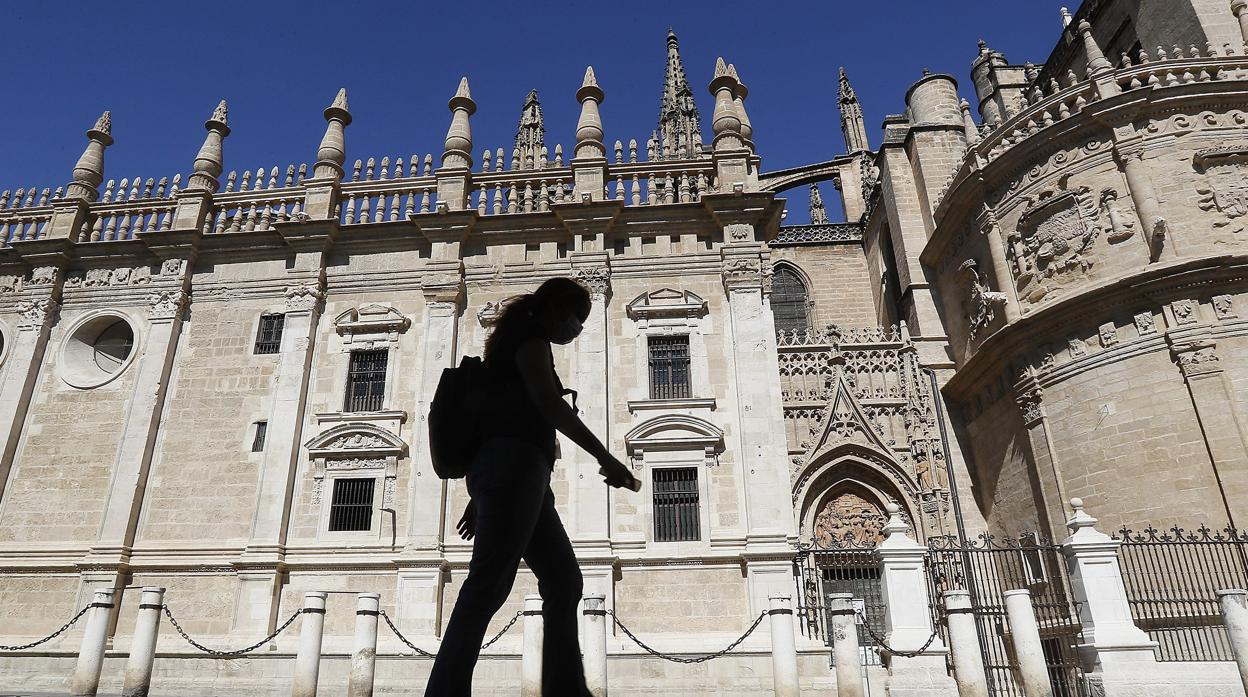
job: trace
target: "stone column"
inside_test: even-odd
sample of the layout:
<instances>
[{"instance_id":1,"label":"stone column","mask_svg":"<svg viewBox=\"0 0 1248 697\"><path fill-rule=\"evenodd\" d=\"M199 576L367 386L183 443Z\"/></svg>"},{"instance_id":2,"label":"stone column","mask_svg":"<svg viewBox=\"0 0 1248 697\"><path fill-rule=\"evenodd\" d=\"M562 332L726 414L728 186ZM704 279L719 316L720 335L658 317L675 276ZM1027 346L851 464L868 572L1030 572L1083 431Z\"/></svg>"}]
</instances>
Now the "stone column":
<instances>
[{"instance_id":1,"label":"stone column","mask_svg":"<svg viewBox=\"0 0 1248 697\"><path fill-rule=\"evenodd\" d=\"M30 400L43 364L51 329L58 319L60 305L59 301L64 274L59 265L35 268L29 278L25 280L22 299L17 304L19 315L16 332L8 338L10 345L4 366L0 368L0 426L4 437L2 454L0 454L0 500L3 496L24 428Z\"/></svg>"},{"instance_id":2,"label":"stone column","mask_svg":"<svg viewBox=\"0 0 1248 697\"><path fill-rule=\"evenodd\" d=\"M945 664L946 649L939 636L933 636L924 565L927 549L908 536L909 526L900 518L900 508L893 502L885 505L890 517L883 529L885 540L877 547L875 554L882 564L880 581L885 611L885 638L889 649L900 652L919 652L914 656L903 656L894 652L887 657L888 673L885 683L886 694L911 697L956 694L956 684L947 674Z\"/></svg>"},{"instance_id":3,"label":"stone column","mask_svg":"<svg viewBox=\"0 0 1248 697\"><path fill-rule=\"evenodd\" d=\"M189 268L184 268L184 274L171 286L153 287L147 298L148 324L146 334L135 346L143 355L131 368L137 372L126 408L126 416L114 463L99 535L88 555L90 563L108 565L124 563L128 559L130 546L133 541L162 414L182 324L183 313L190 282ZM136 337L142 334L141 326L136 328Z\"/></svg>"},{"instance_id":4,"label":"stone column","mask_svg":"<svg viewBox=\"0 0 1248 697\"><path fill-rule=\"evenodd\" d=\"M950 590L943 593L951 655L959 697L989 697L985 671L971 601L970 592L966 590Z\"/></svg>"},{"instance_id":5,"label":"stone column","mask_svg":"<svg viewBox=\"0 0 1248 697\"><path fill-rule=\"evenodd\" d=\"M829 631L833 642L833 648L837 690L838 697L864 697L865 692L861 650L858 640L856 616L851 593L838 593L828 596Z\"/></svg>"},{"instance_id":6,"label":"stone column","mask_svg":"<svg viewBox=\"0 0 1248 697\"><path fill-rule=\"evenodd\" d=\"M1248 0L1232 0L1231 5L1231 10L1238 22L1243 45L1248 46L1248 12L1244 12L1248 5Z\"/></svg>"},{"instance_id":7,"label":"stone column","mask_svg":"<svg viewBox=\"0 0 1248 697\"><path fill-rule=\"evenodd\" d=\"M234 631L244 635L266 634L276 628L284 561L284 548L291 505L287 492L292 489L300 451L308 382L324 294L324 281L320 274L321 254L315 254L315 260L307 259L316 269L286 287L286 312L273 383L268 421L267 442L260 468L259 484L250 538L237 566L240 584L234 618Z\"/></svg>"},{"instance_id":8,"label":"stone column","mask_svg":"<svg viewBox=\"0 0 1248 697\"><path fill-rule=\"evenodd\" d=\"M379 593L360 593L357 597L356 623L347 697L372 697L373 693L377 642L379 607Z\"/></svg>"},{"instance_id":9,"label":"stone column","mask_svg":"<svg viewBox=\"0 0 1248 697\"><path fill-rule=\"evenodd\" d=\"M305 593L298 648L295 660L294 673L292 684L291 697L316 697L317 691L327 593L319 590Z\"/></svg>"},{"instance_id":10,"label":"stone column","mask_svg":"<svg viewBox=\"0 0 1248 697\"><path fill-rule=\"evenodd\" d=\"M94 697L97 692L106 646L108 630L115 592L114 588L100 588L95 591L87 619L74 674L71 680L71 690L74 697Z\"/></svg>"},{"instance_id":11,"label":"stone column","mask_svg":"<svg viewBox=\"0 0 1248 697\"><path fill-rule=\"evenodd\" d=\"M721 249L723 281L728 302L727 337L732 347L731 360L738 440L728 446L739 469L745 504L746 547L744 554L749 582L750 615L766 609L772 593L791 593L793 552L788 540L794 535L787 446L779 417L782 413L774 326L766 294L770 292L771 265L761 244L753 242L754 227L744 223L727 224L724 239L731 241Z\"/></svg>"},{"instance_id":12,"label":"stone column","mask_svg":"<svg viewBox=\"0 0 1248 697\"><path fill-rule=\"evenodd\" d=\"M770 606L768 612L770 616L771 644L774 693L775 697L800 697L799 670L795 645L793 615L791 597L787 595L774 595L769 598Z\"/></svg>"},{"instance_id":13,"label":"stone column","mask_svg":"<svg viewBox=\"0 0 1248 697\"><path fill-rule=\"evenodd\" d=\"M1230 589L1217 591L1224 621L1238 668L1241 681L1246 692L1248 692L1248 592L1243 589Z\"/></svg>"},{"instance_id":14,"label":"stone column","mask_svg":"<svg viewBox=\"0 0 1248 697\"><path fill-rule=\"evenodd\" d=\"M442 370L457 364L459 322L464 293L462 264L458 259L458 242L454 242L454 249L445 248L451 243L431 236L441 258L426 265L422 278L425 307L418 371L421 377L414 407L409 493L407 542L399 558L397 615L396 622L404 634L431 636L438 630L443 576L443 558L441 550L443 520L447 514L447 482L439 479L432 468L428 450L427 415ZM459 225L457 235L467 234L467 227Z\"/></svg>"},{"instance_id":15,"label":"stone column","mask_svg":"<svg viewBox=\"0 0 1248 697\"><path fill-rule=\"evenodd\" d=\"M1122 170L1144 234L1144 238L1148 245L1150 261L1158 261L1164 246L1172 249L1171 256L1177 255L1178 251L1174 246L1173 236L1160 212L1159 201L1143 160L1144 151L1141 139L1137 136L1130 140L1114 143L1114 154Z\"/></svg>"},{"instance_id":16,"label":"stone column","mask_svg":"<svg viewBox=\"0 0 1248 697\"><path fill-rule=\"evenodd\" d=\"M542 697L542 648L544 632L541 595L529 594L524 597L522 650L521 661L521 697Z\"/></svg>"},{"instance_id":17,"label":"stone column","mask_svg":"<svg viewBox=\"0 0 1248 697\"><path fill-rule=\"evenodd\" d=\"M1007 300L1004 306L1005 319L1007 323L1015 321L1021 316L1015 283L1010 272L1010 266L1006 257L1002 231L994 211L985 205L979 216L980 229L986 240L989 247L993 274L998 290L1006 294Z\"/></svg>"},{"instance_id":18,"label":"stone column","mask_svg":"<svg viewBox=\"0 0 1248 697\"><path fill-rule=\"evenodd\" d=\"M606 252L581 251L571 253L572 276L589 288L592 302L590 315L583 325L583 331L574 344L573 359L574 371L568 386L578 390L578 409L585 424L610 448L612 443L610 405L612 400L608 378L609 340L610 269ZM598 465L591 455L575 445L563 449L570 486L570 535L582 568L585 593L613 597L613 573L615 557L610 544L610 513L614 496L637 497L643 495L625 490L613 490L606 486L598 474ZM582 235L579 242L588 242L588 236Z\"/></svg>"},{"instance_id":19,"label":"stone column","mask_svg":"<svg viewBox=\"0 0 1248 697\"><path fill-rule=\"evenodd\" d=\"M1014 658L1018 665L1018 674L1021 680L1025 697L1053 697L1053 694L1038 627L1032 604L1030 591L1026 589L1016 589L1003 592L1005 606Z\"/></svg>"},{"instance_id":20,"label":"stone column","mask_svg":"<svg viewBox=\"0 0 1248 697\"><path fill-rule=\"evenodd\" d=\"M1208 326L1196 325L1186 330L1179 319L1176 327L1167 331L1166 339L1188 389L1201 431L1231 524L1242 528L1248 519L1248 447L1236 415L1238 409L1233 400L1212 333ZM1174 307L1181 303L1175 302L1165 314L1168 320L1175 316ZM1179 301L1193 308L1196 301Z\"/></svg>"},{"instance_id":21,"label":"stone column","mask_svg":"<svg viewBox=\"0 0 1248 697\"><path fill-rule=\"evenodd\" d=\"M164 588L154 587L143 587L124 677L122 692L122 697L148 697L163 605Z\"/></svg>"},{"instance_id":22,"label":"stone column","mask_svg":"<svg viewBox=\"0 0 1248 697\"><path fill-rule=\"evenodd\" d=\"M598 594L584 596L583 623L583 664L588 687L593 697L608 697L607 645L607 618L605 604L605 596Z\"/></svg>"},{"instance_id":23,"label":"stone column","mask_svg":"<svg viewBox=\"0 0 1248 697\"><path fill-rule=\"evenodd\" d=\"M1042 524L1046 526L1052 539L1058 539L1063 535L1064 502L1068 500L1065 494L1065 486L1060 461L1051 439L1043 405L1043 393L1036 372L1029 367L1015 385L1016 400L1025 429L1044 505L1040 511Z\"/></svg>"}]
</instances>

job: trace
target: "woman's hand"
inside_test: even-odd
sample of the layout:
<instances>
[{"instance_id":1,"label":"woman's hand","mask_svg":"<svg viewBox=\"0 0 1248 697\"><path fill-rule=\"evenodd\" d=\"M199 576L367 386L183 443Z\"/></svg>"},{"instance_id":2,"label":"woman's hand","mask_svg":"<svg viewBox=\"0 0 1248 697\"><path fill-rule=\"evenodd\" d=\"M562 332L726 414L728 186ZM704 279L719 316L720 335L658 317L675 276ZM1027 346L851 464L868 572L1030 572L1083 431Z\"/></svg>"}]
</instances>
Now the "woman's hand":
<instances>
[{"instance_id":1,"label":"woman's hand","mask_svg":"<svg viewBox=\"0 0 1248 697\"><path fill-rule=\"evenodd\" d=\"M467 540L471 540L475 534L475 503L470 499L461 518L457 524L457 528L462 539Z\"/></svg>"},{"instance_id":2,"label":"woman's hand","mask_svg":"<svg viewBox=\"0 0 1248 697\"><path fill-rule=\"evenodd\" d=\"M600 467L599 472L604 478L605 483L610 486L618 488L625 487L635 492L640 490L641 482L633 476L629 468L612 455L606 455L598 460Z\"/></svg>"}]
</instances>

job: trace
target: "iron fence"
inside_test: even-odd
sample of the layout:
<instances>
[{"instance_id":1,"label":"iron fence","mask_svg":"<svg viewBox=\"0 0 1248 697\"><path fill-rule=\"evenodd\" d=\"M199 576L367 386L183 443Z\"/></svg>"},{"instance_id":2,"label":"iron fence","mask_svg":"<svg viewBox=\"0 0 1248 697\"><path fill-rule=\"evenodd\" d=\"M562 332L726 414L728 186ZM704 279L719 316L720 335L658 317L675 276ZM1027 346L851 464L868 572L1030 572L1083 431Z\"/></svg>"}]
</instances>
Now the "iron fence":
<instances>
[{"instance_id":1,"label":"iron fence","mask_svg":"<svg viewBox=\"0 0 1248 697\"><path fill-rule=\"evenodd\" d=\"M1126 528L1119 530L1117 537L1122 542L1119 555L1133 621L1159 644L1154 653L1160 661L1229 661L1234 659L1216 594L1217 589L1248 587L1248 533L1229 526L1217 532L1203 525L1192 533L1175 526L1164 532L1150 526L1138 533Z\"/></svg>"},{"instance_id":2,"label":"iron fence","mask_svg":"<svg viewBox=\"0 0 1248 697\"><path fill-rule=\"evenodd\" d=\"M883 627L885 623L885 610L880 583L880 566L874 555L874 546L861 545L851 538L835 540L832 548L801 547L795 559L795 573L798 585L802 590L796 612L803 634L809 638L821 640L831 649L833 642L830 631L829 596L838 593L852 594L854 607L872 626ZM857 627L858 639L863 665L880 665L879 646L860 621Z\"/></svg>"},{"instance_id":3,"label":"iron fence","mask_svg":"<svg viewBox=\"0 0 1248 697\"><path fill-rule=\"evenodd\" d=\"M1056 545L1029 532L1016 538L1000 538L982 533L977 540L959 540L955 535L928 539L927 574L934 626L941 628L943 638L948 645L947 626L944 620L943 592L949 590L969 591L990 693L995 696L1022 697L1023 693L1017 673L1018 665L1012 652L1004 599L1005 590L1030 589L1054 695L1061 697L1083 697L1085 688L1076 648L1082 641L1078 614L1070 598L1064 559Z\"/></svg>"}]
</instances>

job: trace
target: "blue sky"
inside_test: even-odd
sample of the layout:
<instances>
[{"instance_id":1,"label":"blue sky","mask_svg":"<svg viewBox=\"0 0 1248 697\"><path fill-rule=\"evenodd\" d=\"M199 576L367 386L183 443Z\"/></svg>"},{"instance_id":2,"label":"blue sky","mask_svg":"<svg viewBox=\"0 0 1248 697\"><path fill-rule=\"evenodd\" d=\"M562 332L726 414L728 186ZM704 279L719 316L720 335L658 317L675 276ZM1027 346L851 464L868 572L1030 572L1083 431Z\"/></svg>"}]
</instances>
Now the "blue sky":
<instances>
[{"instance_id":1,"label":"blue sky","mask_svg":"<svg viewBox=\"0 0 1248 697\"><path fill-rule=\"evenodd\" d=\"M432 152L436 163L450 118L445 104L466 74L479 109L472 119L475 158L485 147L510 149L523 97L538 88L546 118L548 144L561 142L570 153L578 110L574 95L587 64L592 64L606 96L602 111L608 143L635 138L642 144L655 125L664 68L666 27L674 26L708 139L712 96L706 90L717 55L735 64L751 92L746 102L764 171L829 158L843 150L836 107L836 70L845 66L865 108L869 137L877 145L883 116L904 110L904 92L926 69L954 74L964 95L970 97L968 70L980 37L1015 62L1043 62L1057 40L1060 28L1061 0L814 2L645 2L583 3L328 2L313 0L297 3L238 2L190 3L5 3L7 33L0 45L7 94L0 112L0 189L64 185L85 142L84 132L104 108L112 111L115 144L107 151L105 178L156 177L188 172L205 132L202 125L220 99L228 99L232 132L225 144L226 171L311 162L325 125L321 114L339 87L347 87L354 121L347 131L348 160ZM805 221L805 191L793 191L788 222ZM828 185L823 193L830 204L836 193Z\"/></svg>"}]
</instances>

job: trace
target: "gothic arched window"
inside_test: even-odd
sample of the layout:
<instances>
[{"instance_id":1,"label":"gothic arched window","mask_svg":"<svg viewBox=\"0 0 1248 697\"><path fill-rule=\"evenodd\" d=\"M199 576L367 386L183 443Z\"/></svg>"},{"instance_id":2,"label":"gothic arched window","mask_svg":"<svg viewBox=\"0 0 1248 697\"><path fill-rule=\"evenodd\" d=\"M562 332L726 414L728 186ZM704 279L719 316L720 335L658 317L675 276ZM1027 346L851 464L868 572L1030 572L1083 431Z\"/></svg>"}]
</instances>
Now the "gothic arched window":
<instances>
[{"instance_id":1,"label":"gothic arched window","mask_svg":"<svg viewBox=\"0 0 1248 697\"><path fill-rule=\"evenodd\" d=\"M771 298L771 305L776 331L803 330L809 328L808 299L808 291L802 280L795 270L785 265L778 265L774 270Z\"/></svg>"}]
</instances>

